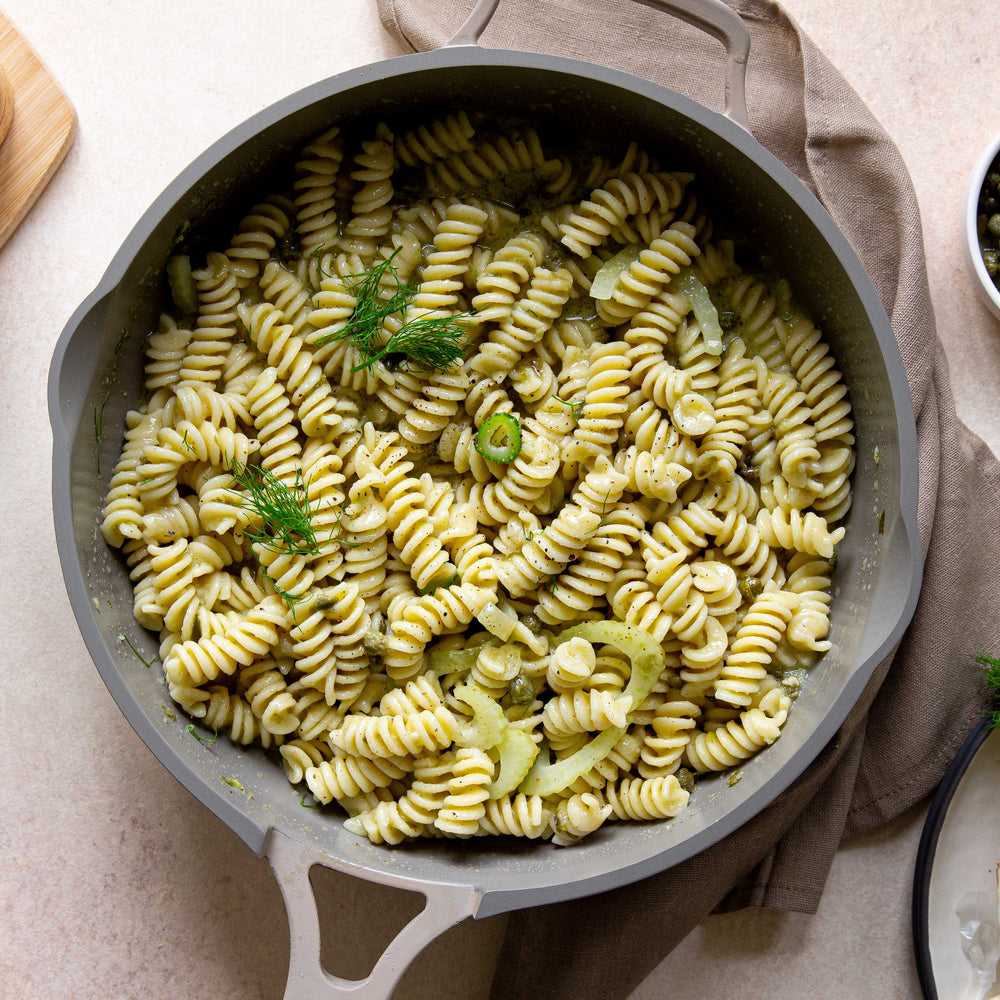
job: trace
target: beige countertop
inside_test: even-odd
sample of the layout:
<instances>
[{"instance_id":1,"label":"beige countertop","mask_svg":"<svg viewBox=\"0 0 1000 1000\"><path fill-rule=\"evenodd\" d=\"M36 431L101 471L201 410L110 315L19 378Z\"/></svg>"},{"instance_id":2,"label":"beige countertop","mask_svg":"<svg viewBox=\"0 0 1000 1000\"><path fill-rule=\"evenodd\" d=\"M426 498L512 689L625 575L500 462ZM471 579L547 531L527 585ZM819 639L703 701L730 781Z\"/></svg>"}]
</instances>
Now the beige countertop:
<instances>
[{"instance_id":1,"label":"beige countertop","mask_svg":"<svg viewBox=\"0 0 1000 1000\"><path fill-rule=\"evenodd\" d=\"M284 94L339 71L399 53L378 23L374 0L244 0L239 5L198 2L3 0L4 12L28 37L76 105L80 132L62 168L0 256L0 466L4 474L1 648L5 682L0 707L0 992L2 1000L189 997L280 998L287 958L287 932L280 896L268 867L171 777L131 731L94 670L69 610L55 551L49 500L50 443L44 389L53 344L69 316L94 286L140 214L171 179L214 139ZM974 295L962 261L958 221L967 173L1000 123L996 111L995 37L1000 37L1000 6L936 0L787 0L786 6L854 85L898 144L914 178L924 220L932 296L961 414L998 452L1000 435L998 326ZM883 830L845 846L837 857L820 910L815 916L749 911L707 919L634 993L635 1000L697 1000L707 992L772 1000L901 1000L919 995L910 937L910 885L924 810L920 807ZM395 993L406 1000L484 999L504 918L460 924L423 953ZM381 947L370 940L395 904L386 892L333 875L323 893L331 939L358 962Z\"/></svg>"}]
</instances>

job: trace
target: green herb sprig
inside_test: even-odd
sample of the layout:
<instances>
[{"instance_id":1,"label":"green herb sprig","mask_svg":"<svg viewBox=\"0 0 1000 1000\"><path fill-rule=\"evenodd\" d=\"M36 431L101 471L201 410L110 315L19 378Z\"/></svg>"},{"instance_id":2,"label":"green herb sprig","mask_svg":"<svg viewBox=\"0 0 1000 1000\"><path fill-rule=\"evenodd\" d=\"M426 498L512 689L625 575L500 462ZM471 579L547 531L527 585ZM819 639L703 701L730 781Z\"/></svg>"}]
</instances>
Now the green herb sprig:
<instances>
[{"instance_id":1,"label":"green herb sprig","mask_svg":"<svg viewBox=\"0 0 1000 1000\"><path fill-rule=\"evenodd\" d=\"M202 743L213 744L217 741L218 731L217 727L213 727L213 738L202 737L196 730L193 724L189 724L187 727L187 731L197 740Z\"/></svg>"},{"instance_id":2,"label":"green herb sprig","mask_svg":"<svg viewBox=\"0 0 1000 1000\"><path fill-rule=\"evenodd\" d=\"M406 321L405 314L417 290L416 286L401 280L393 262L401 248L397 248L390 256L363 273L344 277L344 283L356 299L355 307L345 326L314 341L317 346L333 341L351 341L358 349L362 360L352 368L355 372L369 368L382 358L393 355L404 355L409 365L418 370L432 371L448 369L461 359L469 339L461 323L472 318L472 313L442 314L427 312ZM382 333L386 320L398 315L401 327L383 342Z\"/></svg>"},{"instance_id":3,"label":"green herb sprig","mask_svg":"<svg viewBox=\"0 0 1000 1000\"><path fill-rule=\"evenodd\" d=\"M607 513L608 515L607 506L609 501L611 490L609 489L602 502L601 513L600 519L598 523L598 527L604 526L607 522Z\"/></svg>"},{"instance_id":4,"label":"green herb sprig","mask_svg":"<svg viewBox=\"0 0 1000 1000\"><path fill-rule=\"evenodd\" d=\"M264 576L270 584L275 593L282 598L291 611L293 621L298 624L297 610L297 605L308 599L309 594L294 594L289 591L282 589L272 577L264 571Z\"/></svg>"},{"instance_id":5,"label":"green herb sprig","mask_svg":"<svg viewBox=\"0 0 1000 1000\"><path fill-rule=\"evenodd\" d=\"M105 408L110 396L110 390L107 390L103 393L99 407L95 405L94 412L94 425L95 443L98 447L97 460L97 471L100 475L100 446L103 433L103 421Z\"/></svg>"},{"instance_id":6,"label":"green herb sprig","mask_svg":"<svg viewBox=\"0 0 1000 1000\"><path fill-rule=\"evenodd\" d=\"M563 399L557 395L550 397L555 401L569 408L574 421L579 422L580 416L585 403L585 397L569 401Z\"/></svg>"},{"instance_id":7,"label":"green herb sprig","mask_svg":"<svg viewBox=\"0 0 1000 1000\"><path fill-rule=\"evenodd\" d=\"M344 537L344 528L342 524L342 520L347 511L348 502L345 500L344 504L338 508L334 526L331 530L328 540L336 540L341 546L348 547L360 547L367 543L363 540L349 540Z\"/></svg>"},{"instance_id":8,"label":"green herb sprig","mask_svg":"<svg viewBox=\"0 0 1000 1000\"><path fill-rule=\"evenodd\" d=\"M364 359L351 370L356 372L370 367L387 355L403 354L411 368L424 371L443 371L453 367L462 357L469 338L459 322L471 318L470 312L452 315L425 314L407 322L387 340L382 348Z\"/></svg>"},{"instance_id":9,"label":"green herb sprig","mask_svg":"<svg viewBox=\"0 0 1000 1000\"><path fill-rule=\"evenodd\" d=\"M139 652L128 637L124 634L120 634L119 639L124 641L129 647L138 660L147 668L151 668L156 659L146 660Z\"/></svg>"},{"instance_id":10,"label":"green herb sprig","mask_svg":"<svg viewBox=\"0 0 1000 1000\"><path fill-rule=\"evenodd\" d=\"M1000 659L991 658L983 654L979 654L975 657L975 661L984 667L984 676L987 687L993 696L993 703L988 715L992 727L1000 726Z\"/></svg>"},{"instance_id":11,"label":"green herb sprig","mask_svg":"<svg viewBox=\"0 0 1000 1000\"><path fill-rule=\"evenodd\" d=\"M319 553L319 544L313 527L308 495L308 482L302 482L301 473L297 472L293 486L289 488L267 469L242 463L234 458L228 458L226 470L233 476L240 491L230 490L239 497L241 506L261 520L260 530L244 532L252 541L270 550L288 554L314 555Z\"/></svg>"}]
</instances>

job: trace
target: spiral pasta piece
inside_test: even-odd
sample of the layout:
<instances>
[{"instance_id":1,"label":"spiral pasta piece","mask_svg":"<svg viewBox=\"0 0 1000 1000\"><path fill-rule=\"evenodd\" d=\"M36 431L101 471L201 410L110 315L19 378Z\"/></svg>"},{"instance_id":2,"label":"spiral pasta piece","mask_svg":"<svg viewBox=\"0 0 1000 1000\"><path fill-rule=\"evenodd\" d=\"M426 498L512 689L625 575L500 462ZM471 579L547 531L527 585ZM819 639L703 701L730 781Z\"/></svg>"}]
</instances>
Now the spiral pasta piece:
<instances>
[{"instance_id":1,"label":"spiral pasta piece","mask_svg":"<svg viewBox=\"0 0 1000 1000\"><path fill-rule=\"evenodd\" d=\"M644 534L642 541L642 549L651 584L659 584L680 564L708 545L709 538L717 536L724 522L708 508L697 502L693 502L667 520L655 523L651 533Z\"/></svg>"},{"instance_id":2,"label":"spiral pasta piece","mask_svg":"<svg viewBox=\"0 0 1000 1000\"><path fill-rule=\"evenodd\" d=\"M547 668L546 679L550 687L559 694L578 688L586 684L596 668L596 653L591 643L581 637L575 637L561 644L553 651Z\"/></svg>"},{"instance_id":3,"label":"spiral pasta piece","mask_svg":"<svg viewBox=\"0 0 1000 1000\"><path fill-rule=\"evenodd\" d=\"M245 288L258 277L262 264L270 258L275 248L290 230L295 207L288 199L279 196L270 198L254 206L239 224L237 233L233 237L231 247L225 252L236 288Z\"/></svg>"},{"instance_id":4,"label":"spiral pasta piece","mask_svg":"<svg viewBox=\"0 0 1000 1000\"><path fill-rule=\"evenodd\" d=\"M577 689L560 694L546 703L543 713L543 725L547 733L556 737L564 734L601 731L614 727L622 727L626 724L628 713L632 706L631 696L621 696L614 691L582 690Z\"/></svg>"},{"instance_id":5,"label":"spiral pasta piece","mask_svg":"<svg viewBox=\"0 0 1000 1000\"><path fill-rule=\"evenodd\" d=\"M413 445L427 445L436 440L455 417L467 393L469 380L465 372L446 370L432 373L426 380L420 394L415 397L404 414L399 426L399 432L402 438Z\"/></svg>"},{"instance_id":6,"label":"spiral pasta piece","mask_svg":"<svg viewBox=\"0 0 1000 1000\"><path fill-rule=\"evenodd\" d=\"M176 384L180 376L180 371L193 331L184 327L180 327L174 319L164 313L159 320L158 329L149 335L145 350L145 388L151 392Z\"/></svg>"},{"instance_id":7,"label":"spiral pasta piece","mask_svg":"<svg viewBox=\"0 0 1000 1000\"><path fill-rule=\"evenodd\" d=\"M322 691L307 687L299 680L289 685L289 693L295 697L295 713L300 721L295 735L302 740L310 742L322 740L325 751L323 759L328 759L332 752L325 740L328 732L340 725L346 713L340 706L332 706L326 701Z\"/></svg>"},{"instance_id":8,"label":"spiral pasta piece","mask_svg":"<svg viewBox=\"0 0 1000 1000\"><path fill-rule=\"evenodd\" d=\"M341 520L341 541L345 551L344 558L345 579L357 585L359 594L368 606L368 611L373 611L386 574L387 548L386 528L387 514L385 507L376 495L376 474L367 476L361 475L351 488L350 501Z\"/></svg>"},{"instance_id":9,"label":"spiral pasta piece","mask_svg":"<svg viewBox=\"0 0 1000 1000\"><path fill-rule=\"evenodd\" d=\"M720 771L739 764L779 738L791 704L789 697L778 687L768 693L757 706L741 713L738 721L732 720L712 731L698 734L690 741L685 750L685 761L695 772Z\"/></svg>"},{"instance_id":10,"label":"spiral pasta piece","mask_svg":"<svg viewBox=\"0 0 1000 1000\"><path fill-rule=\"evenodd\" d=\"M541 796L519 793L515 795L509 794L486 802L483 816L479 821L479 832L488 835L512 836L536 840L544 835L554 815L553 810L547 806Z\"/></svg>"},{"instance_id":11,"label":"spiral pasta piece","mask_svg":"<svg viewBox=\"0 0 1000 1000\"><path fill-rule=\"evenodd\" d=\"M488 182L521 171L536 170L548 175L559 171L560 163L546 160L536 129L532 127L510 129L505 133L477 142L473 147L428 165L425 171L426 186L432 193L461 192L479 189Z\"/></svg>"},{"instance_id":12,"label":"spiral pasta piece","mask_svg":"<svg viewBox=\"0 0 1000 1000\"><path fill-rule=\"evenodd\" d=\"M474 748L465 748L457 750L452 767L452 775L448 782L448 791L434 820L434 828L453 836L467 837L475 834L486 811L486 802L489 796L488 787L493 778L493 764L484 751Z\"/></svg>"},{"instance_id":13,"label":"spiral pasta piece","mask_svg":"<svg viewBox=\"0 0 1000 1000\"><path fill-rule=\"evenodd\" d=\"M548 625L580 619L606 595L614 577L640 537L645 521L634 505L618 506L603 517L604 521L593 537L586 542L577 560L553 582L551 586L538 594L538 618Z\"/></svg>"},{"instance_id":14,"label":"spiral pasta piece","mask_svg":"<svg viewBox=\"0 0 1000 1000\"><path fill-rule=\"evenodd\" d=\"M571 440L563 447L563 463L588 465L598 456L609 456L623 426L627 410L624 401L629 391L629 358L619 341L591 347L589 373L586 384L585 401L578 426Z\"/></svg>"},{"instance_id":15,"label":"spiral pasta piece","mask_svg":"<svg viewBox=\"0 0 1000 1000\"><path fill-rule=\"evenodd\" d=\"M329 757L330 752L326 744L304 739L294 739L279 746L283 770L290 784L294 786L304 781L308 768L317 766Z\"/></svg>"},{"instance_id":16,"label":"spiral pasta piece","mask_svg":"<svg viewBox=\"0 0 1000 1000\"><path fill-rule=\"evenodd\" d=\"M351 833L367 837L374 844L398 844L409 838L418 837L423 831L423 827L410 821L405 817L396 801L381 802L373 808L351 817L344 822L344 829Z\"/></svg>"},{"instance_id":17,"label":"spiral pasta piece","mask_svg":"<svg viewBox=\"0 0 1000 1000\"><path fill-rule=\"evenodd\" d=\"M785 633L800 602L799 596L781 590L762 594L747 611L731 644L721 674L715 682L714 696L717 700L736 707L749 707L767 673L767 668L780 640Z\"/></svg>"},{"instance_id":18,"label":"spiral pasta piece","mask_svg":"<svg viewBox=\"0 0 1000 1000\"><path fill-rule=\"evenodd\" d=\"M625 560L621 569L615 574L609 587L608 598L616 620L639 627L653 636L657 641L662 642L669 634L673 624L673 617L657 602L655 589L649 585L647 572L641 558L633 557Z\"/></svg>"},{"instance_id":19,"label":"spiral pasta piece","mask_svg":"<svg viewBox=\"0 0 1000 1000\"><path fill-rule=\"evenodd\" d=\"M343 160L344 146L339 127L333 126L305 146L295 166L295 171L298 176L294 184L294 201L296 228L304 255L310 255L325 248L332 249L338 239L339 231L336 207L336 182Z\"/></svg>"},{"instance_id":20,"label":"spiral pasta piece","mask_svg":"<svg viewBox=\"0 0 1000 1000\"><path fill-rule=\"evenodd\" d=\"M410 769L404 760L391 757L370 758L335 752L333 758L305 769L305 780L311 792L318 801L325 804L335 800L354 798L372 791L377 788L387 788L393 781L403 778Z\"/></svg>"},{"instance_id":21,"label":"spiral pasta piece","mask_svg":"<svg viewBox=\"0 0 1000 1000\"><path fill-rule=\"evenodd\" d=\"M746 357L742 341L737 340L727 349L719 370L719 384L715 404L715 425L702 439L694 469L696 477L724 479L733 477L748 441L751 418L761 405L761 369L753 360Z\"/></svg>"},{"instance_id":22,"label":"spiral pasta piece","mask_svg":"<svg viewBox=\"0 0 1000 1000\"><path fill-rule=\"evenodd\" d=\"M643 737L638 770L641 777L650 778L674 774L680 766L684 752L694 733L701 711L700 707L679 693L671 692L670 696L656 707L648 732Z\"/></svg>"},{"instance_id":23,"label":"spiral pasta piece","mask_svg":"<svg viewBox=\"0 0 1000 1000\"><path fill-rule=\"evenodd\" d=\"M800 603L788 627L787 638L792 648L821 653L831 649L831 643L826 639L830 626L829 616L831 580L830 562L816 559L806 554L796 553L789 561L787 568L788 574L785 587L789 592L799 595Z\"/></svg>"},{"instance_id":24,"label":"spiral pasta piece","mask_svg":"<svg viewBox=\"0 0 1000 1000\"><path fill-rule=\"evenodd\" d=\"M514 304L508 316L497 326L490 330L486 341L480 344L478 354L465 366L471 377L479 379L496 379L504 377L512 371L518 362L546 333L560 314L568 298L573 282L572 275L564 268L553 270L539 266L532 273L530 284L523 297Z\"/></svg>"},{"instance_id":25,"label":"spiral pasta piece","mask_svg":"<svg viewBox=\"0 0 1000 1000\"><path fill-rule=\"evenodd\" d=\"M676 339L677 367L688 373L692 391L710 400L715 396L720 380L720 356L710 353L706 348L706 341L700 324L694 316L689 316L682 323L677 332Z\"/></svg>"},{"instance_id":26,"label":"spiral pasta piece","mask_svg":"<svg viewBox=\"0 0 1000 1000\"><path fill-rule=\"evenodd\" d=\"M258 375L248 393L247 402L260 443L261 465L287 486L294 484L297 474L301 473L301 444L295 424L295 414L288 396L280 382L277 369L269 366Z\"/></svg>"},{"instance_id":27,"label":"spiral pasta piece","mask_svg":"<svg viewBox=\"0 0 1000 1000\"><path fill-rule=\"evenodd\" d=\"M772 372L768 375L763 395L763 401L772 417L777 456L782 476L792 485L818 494L822 486L813 478L819 471L820 453L817 444L816 430L811 421L811 412L808 408L805 397L792 376Z\"/></svg>"},{"instance_id":28,"label":"spiral pasta piece","mask_svg":"<svg viewBox=\"0 0 1000 1000\"><path fill-rule=\"evenodd\" d=\"M558 516L538 537L527 542L518 553L497 563L497 574L500 581L512 596L519 597L534 589L544 578L558 574L583 547L585 543L597 530L600 524L600 514L582 509L573 503L562 508Z\"/></svg>"},{"instance_id":29,"label":"spiral pasta piece","mask_svg":"<svg viewBox=\"0 0 1000 1000\"><path fill-rule=\"evenodd\" d=\"M420 756L430 751L441 750L450 745L459 734L459 726L454 716L444 705L434 709L396 716L371 717L360 715L348 715L340 728L332 731L329 738L332 745L346 753L371 759L391 757Z\"/></svg>"},{"instance_id":30,"label":"spiral pasta piece","mask_svg":"<svg viewBox=\"0 0 1000 1000\"><path fill-rule=\"evenodd\" d=\"M559 226L562 244L581 257L588 257L611 234L612 230L622 225L628 217L648 212L655 206L662 212L672 210L681 202L683 188L676 175L661 173L628 173L620 177L611 178L602 187L592 191L589 198L581 203L565 222Z\"/></svg>"},{"instance_id":31,"label":"spiral pasta piece","mask_svg":"<svg viewBox=\"0 0 1000 1000\"><path fill-rule=\"evenodd\" d=\"M380 713L384 715L401 715L426 710L432 710L444 703L441 687L434 674L430 672L407 681L404 686L395 688L385 694L379 702Z\"/></svg>"},{"instance_id":32,"label":"spiral pasta piece","mask_svg":"<svg viewBox=\"0 0 1000 1000\"><path fill-rule=\"evenodd\" d=\"M653 296L643 309L633 314L622 337L628 348L631 359L632 383L637 386L642 385L649 368L667 359L667 355L675 350L676 333L690 309L690 301L687 296L670 290L669 285Z\"/></svg>"},{"instance_id":33,"label":"spiral pasta piece","mask_svg":"<svg viewBox=\"0 0 1000 1000\"><path fill-rule=\"evenodd\" d=\"M500 646L485 646L481 649L471 670L469 676L471 682L498 700L508 693L511 683L521 672L522 660L521 647L513 643L508 643Z\"/></svg>"},{"instance_id":34,"label":"spiral pasta piece","mask_svg":"<svg viewBox=\"0 0 1000 1000\"><path fill-rule=\"evenodd\" d=\"M394 138L388 127L380 122L372 139L361 141L362 150L355 158L356 169L351 172L350 177L362 184L353 197L351 218L346 222L341 239L341 247L348 252L358 254L363 258L373 258L379 242L388 234L392 220L391 202L394 194L392 178L395 163Z\"/></svg>"},{"instance_id":35,"label":"spiral pasta piece","mask_svg":"<svg viewBox=\"0 0 1000 1000\"><path fill-rule=\"evenodd\" d=\"M472 487L469 500L474 504L477 521L488 526L503 525L519 512L535 506L556 477L560 468L560 455L557 446L543 434L536 434L531 425L527 423L523 429L522 447L518 456L507 468L506 474L498 481L489 483L482 487Z\"/></svg>"},{"instance_id":36,"label":"spiral pasta piece","mask_svg":"<svg viewBox=\"0 0 1000 1000\"><path fill-rule=\"evenodd\" d=\"M692 477L691 470L684 465L669 459L667 455L643 451L633 445L615 456L614 463L616 470L627 476L628 482L625 488L630 492L639 493L645 496L672 502L677 499L678 489Z\"/></svg>"},{"instance_id":37,"label":"spiral pasta piece","mask_svg":"<svg viewBox=\"0 0 1000 1000\"><path fill-rule=\"evenodd\" d=\"M426 588L432 581L451 578L455 571L447 556L424 504L426 498L418 480L407 476L413 463L398 461L398 452L395 458L386 460L386 465L378 467L384 478L380 490L386 511L386 526L393 534L393 542L399 550L401 559L409 567L418 588Z\"/></svg>"},{"instance_id":38,"label":"spiral pasta piece","mask_svg":"<svg viewBox=\"0 0 1000 1000\"><path fill-rule=\"evenodd\" d=\"M601 319L609 325L620 325L645 308L682 268L688 266L701 251L694 239L695 227L686 222L676 222L656 237L618 277L609 298L597 300L597 312Z\"/></svg>"},{"instance_id":39,"label":"spiral pasta piece","mask_svg":"<svg viewBox=\"0 0 1000 1000\"><path fill-rule=\"evenodd\" d=\"M127 538L136 539L142 537L144 505L140 496L140 478L138 470L143 461L145 449L157 440L161 422L160 412L146 413L131 409L126 415L126 431L123 451L114 469L102 512L101 532L108 544L121 548Z\"/></svg>"},{"instance_id":40,"label":"spiral pasta piece","mask_svg":"<svg viewBox=\"0 0 1000 1000\"><path fill-rule=\"evenodd\" d=\"M608 819L625 819L643 821L672 818L685 808L690 794L682 788L674 775L664 775L651 778L627 778L617 783L608 785L604 793L605 802L612 808Z\"/></svg>"},{"instance_id":41,"label":"spiral pasta piece","mask_svg":"<svg viewBox=\"0 0 1000 1000\"><path fill-rule=\"evenodd\" d=\"M225 254L209 253L204 268L195 271L193 275L198 288L199 308L197 323L178 373L179 383L202 383L212 386L217 384L221 376L226 355L236 334L237 317L235 308L239 300L239 291L233 270Z\"/></svg>"},{"instance_id":42,"label":"spiral pasta piece","mask_svg":"<svg viewBox=\"0 0 1000 1000\"><path fill-rule=\"evenodd\" d=\"M388 675L397 680L407 678L417 671L425 648L432 638L447 631L455 631L468 625L494 597L491 592L475 585L463 583L436 590L433 594L425 594L407 601L397 617L392 617L383 661Z\"/></svg>"},{"instance_id":43,"label":"spiral pasta piece","mask_svg":"<svg viewBox=\"0 0 1000 1000\"><path fill-rule=\"evenodd\" d=\"M737 510L727 512L715 537L720 551L732 564L748 577L758 579L763 586L773 581L780 588L786 576L768 540L768 533L761 530L760 517L765 511L759 512L756 525Z\"/></svg>"},{"instance_id":44,"label":"spiral pasta piece","mask_svg":"<svg viewBox=\"0 0 1000 1000\"><path fill-rule=\"evenodd\" d=\"M395 154L401 164L412 167L432 162L471 148L474 129L465 110L436 120L428 124L420 124L415 129L395 138Z\"/></svg>"},{"instance_id":45,"label":"spiral pasta piece","mask_svg":"<svg viewBox=\"0 0 1000 1000\"><path fill-rule=\"evenodd\" d=\"M322 437L336 429L341 419L336 412L336 402L332 395L330 385L303 339L295 334L293 325L281 322L281 312L276 306L265 302L254 307L240 306L240 316L248 331L251 341L258 350L267 355L268 364L275 368L278 377L285 386L304 432L310 437Z\"/></svg>"},{"instance_id":46,"label":"spiral pasta piece","mask_svg":"<svg viewBox=\"0 0 1000 1000\"><path fill-rule=\"evenodd\" d=\"M184 641L172 647L164 663L164 671L170 683L197 686L214 679L221 673L232 675L239 666L247 666L256 659L266 654L277 641L279 628L285 626L287 610L279 597L267 597L237 621L217 635L204 639Z\"/></svg>"},{"instance_id":47,"label":"spiral pasta piece","mask_svg":"<svg viewBox=\"0 0 1000 1000\"><path fill-rule=\"evenodd\" d=\"M781 509L759 511L756 520L756 527L763 541L770 545L831 559L835 547L843 538L847 531L843 526L830 531L824 518L812 512L802 513L796 509L786 512Z\"/></svg>"},{"instance_id":48,"label":"spiral pasta piece","mask_svg":"<svg viewBox=\"0 0 1000 1000\"><path fill-rule=\"evenodd\" d=\"M471 304L479 322L501 323L509 317L515 302L526 288L535 272L541 265L549 248L549 242L543 235L525 231L512 237L497 252L476 278L476 293Z\"/></svg>"},{"instance_id":49,"label":"spiral pasta piece","mask_svg":"<svg viewBox=\"0 0 1000 1000\"><path fill-rule=\"evenodd\" d=\"M296 700L289 690L284 677L273 661L259 660L239 672L239 683L244 689L244 696L249 703L254 716L258 718L262 729L276 736L283 736L293 732L299 727L299 719L296 713Z\"/></svg>"},{"instance_id":50,"label":"spiral pasta piece","mask_svg":"<svg viewBox=\"0 0 1000 1000\"><path fill-rule=\"evenodd\" d=\"M218 732L226 732L232 742L242 745L247 745L258 739L264 738L258 718L254 714L248 701L242 696L220 685L216 685L196 690L209 696L204 705L203 720L206 726L210 726Z\"/></svg>"},{"instance_id":51,"label":"spiral pasta piece","mask_svg":"<svg viewBox=\"0 0 1000 1000\"><path fill-rule=\"evenodd\" d=\"M479 530L475 505L457 498L456 502L449 510L447 528L440 532L440 540L450 554L456 568L460 582L494 591L497 582L495 551Z\"/></svg>"},{"instance_id":52,"label":"spiral pasta piece","mask_svg":"<svg viewBox=\"0 0 1000 1000\"><path fill-rule=\"evenodd\" d=\"M612 806L601 799L598 795L588 791L574 794L558 803L555 814L550 821L551 828L553 832L552 841L556 846L567 847L578 843L582 838L595 832L611 814Z\"/></svg>"}]
</instances>

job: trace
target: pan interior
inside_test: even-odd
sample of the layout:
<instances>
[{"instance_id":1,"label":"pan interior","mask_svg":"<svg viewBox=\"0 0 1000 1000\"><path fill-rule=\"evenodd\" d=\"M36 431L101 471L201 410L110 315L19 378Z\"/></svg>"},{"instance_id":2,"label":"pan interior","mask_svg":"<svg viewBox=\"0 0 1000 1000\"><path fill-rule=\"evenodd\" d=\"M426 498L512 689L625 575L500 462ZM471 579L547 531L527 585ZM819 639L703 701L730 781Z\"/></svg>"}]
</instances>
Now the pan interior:
<instances>
[{"instance_id":1,"label":"pan interior","mask_svg":"<svg viewBox=\"0 0 1000 1000\"><path fill-rule=\"evenodd\" d=\"M893 334L861 266L824 212L780 164L728 121L673 93L629 77L564 60L476 49L401 58L329 80L276 105L219 142L177 179L143 218L109 270L109 289L98 320L82 321L63 358L59 387L71 433L69 505L83 600L73 601L95 660L130 721L157 756L259 853L268 827L276 826L376 878L398 876L478 886L488 893L480 915L612 887L680 862L747 820L792 780L832 736L864 684L906 601L914 572L905 522L915 480L912 457L900 448L900 374L884 356ZM731 787L725 775L701 781L685 813L669 824L614 824L573 850L489 841L416 843L397 850L372 846L341 830L341 817L302 806L273 758L258 749L200 742L187 733L188 721L169 699L158 667L146 668L119 637L127 636L147 660L155 654L156 642L133 622L131 589L119 555L104 545L98 526L104 491L119 451L124 417L141 382L142 341L164 305L163 266L175 247L215 247L229 236L248 207L271 192L272 177L307 139L332 125L385 119L398 127L461 109L513 116L536 124L544 140L547 132L623 147L634 138L669 170L692 170L697 191L715 219L724 219L773 259L830 343L851 393L858 445L853 505L834 583L832 650L810 674L779 743L744 765L739 783Z\"/></svg>"}]
</instances>

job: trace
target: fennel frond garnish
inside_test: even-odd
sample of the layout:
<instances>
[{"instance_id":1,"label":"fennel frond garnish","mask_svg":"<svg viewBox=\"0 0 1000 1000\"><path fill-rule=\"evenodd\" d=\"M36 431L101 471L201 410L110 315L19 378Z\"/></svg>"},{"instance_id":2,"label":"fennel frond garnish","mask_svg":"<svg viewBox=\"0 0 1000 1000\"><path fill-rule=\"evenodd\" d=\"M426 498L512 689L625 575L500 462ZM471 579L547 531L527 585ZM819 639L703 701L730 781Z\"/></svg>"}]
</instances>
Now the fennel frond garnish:
<instances>
[{"instance_id":1,"label":"fennel frond garnish","mask_svg":"<svg viewBox=\"0 0 1000 1000\"><path fill-rule=\"evenodd\" d=\"M213 744L217 741L218 733L218 728L213 726L213 734L212 738L202 737L196 730L193 724L188 724L187 729L188 733L201 743Z\"/></svg>"},{"instance_id":2,"label":"fennel frond garnish","mask_svg":"<svg viewBox=\"0 0 1000 1000\"><path fill-rule=\"evenodd\" d=\"M559 395L553 395L551 398L555 401L569 408L574 421L579 422L580 416L585 403L585 396L571 401L562 399Z\"/></svg>"},{"instance_id":3,"label":"fennel frond garnish","mask_svg":"<svg viewBox=\"0 0 1000 1000\"><path fill-rule=\"evenodd\" d=\"M354 310L344 327L314 341L317 346L335 340L352 342L360 353L360 362L351 369L356 372L370 367L382 359L400 355L414 369L428 371L446 370L459 362L469 339L461 323L472 318L470 313L448 314L431 311L406 319L407 309L417 290L415 286L402 280L392 262L400 251L398 247L388 258L375 264L365 273L345 276L344 282L356 299ZM385 321L398 316L402 325L383 340Z\"/></svg>"},{"instance_id":4,"label":"fennel frond garnish","mask_svg":"<svg viewBox=\"0 0 1000 1000\"><path fill-rule=\"evenodd\" d=\"M241 505L262 523L258 530L245 530L246 536L262 547L286 554L316 555L320 550L312 522L308 496L308 483L304 483L297 471L293 487L287 486L266 469L241 463L233 457L227 464L227 470L234 478L241 492L233 490L239 496Z\"/></svg>"},{"instance_id":5,"label":"fennel frond garnish","mask_svg":"<svg viewBox=\"0 0 1000 1000\"><path fill-rule=\"evenodd\" d=\"M993 727L1000 726L1000 659L991 658L982 653L975 657L976 662L984 667L984 676L987 687L993 696L993 704L987 715Z\"/></svg>"},{"instance_id":6,"label":"fennel frond garnish","mask_svg":"<svg viewBox=\"0 0 1000 1000\"><path fill-rule=\"evenodd\" d=\"M126 643L139 661L147 668L151 668L156 659L146 660L139 652L128 637L126 634L120 634L118 638Z\"/></svg>"}]
</instances>

